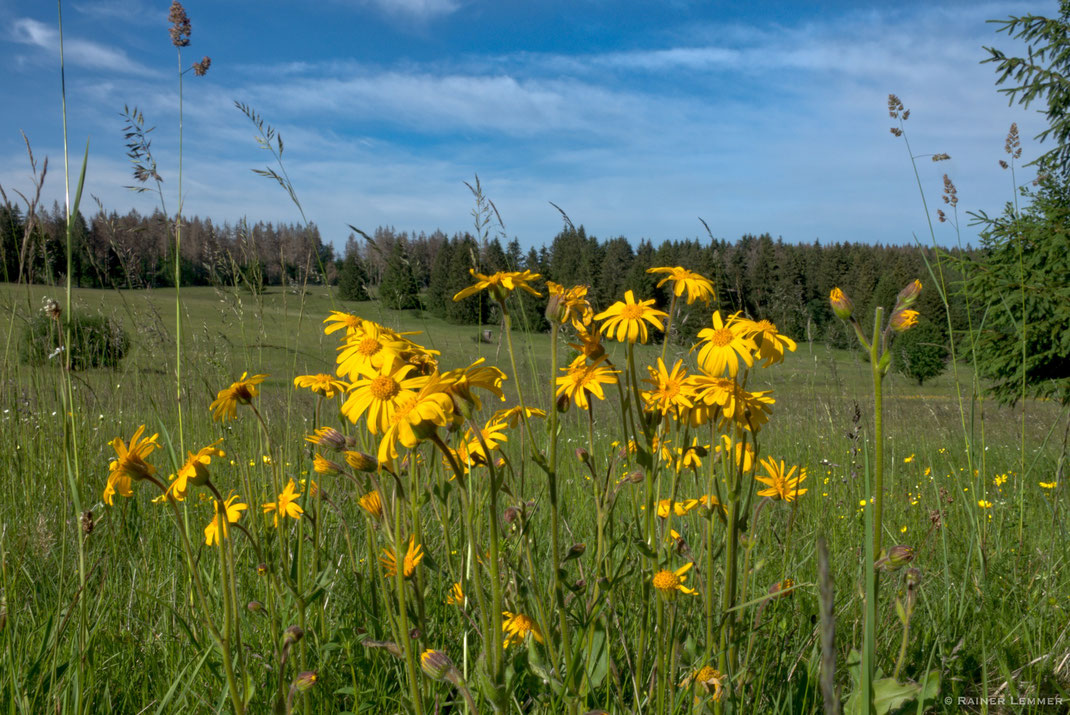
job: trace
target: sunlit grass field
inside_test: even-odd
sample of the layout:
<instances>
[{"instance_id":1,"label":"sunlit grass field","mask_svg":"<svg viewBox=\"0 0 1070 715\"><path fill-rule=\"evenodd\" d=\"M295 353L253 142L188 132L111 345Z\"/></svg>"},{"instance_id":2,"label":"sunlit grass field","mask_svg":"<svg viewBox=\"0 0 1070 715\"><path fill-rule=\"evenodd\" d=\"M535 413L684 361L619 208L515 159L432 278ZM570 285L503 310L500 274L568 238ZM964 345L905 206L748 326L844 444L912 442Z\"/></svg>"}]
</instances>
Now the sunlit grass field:
<instances>
[{"instance_id":1,"label":"sunlit grass field","mask_svg":"<svg viewBox=\"0 0 1070 715\"><path fill-rule=\"evenodd\" d=\"M27 366L17 357L24 324L58 288L0 285L4 353L0 453L4 497L0 501L0 710L7 712L227 712L233 706L221 654L204 624L173 517L145 483L107 508L102 501L115 436L127 440L142 423L161 440L151 459L163 479L184 463L177 423L182 404L182 441L191 452L222 437L226 455L211 461L211 480L225 496L236 491L249 506L240 522L255 538L227 538L232 579L201 534L213 515L212 501L202 488L177 506L214 617L236 633L232 656L248 711L407 712L464 712L457 684L408 670L390 626L398 588L408 595L405 616L414 656L429 648L447 653L483 711L540 712L691 712L821 712L818 536L827 540L834 596L836 687L842 698L854 689L850 653L862 647L863 546L873 433L871 371L861 353L832 350L799 337L781 365L749 371L747 390L771 390L775 403L758 439L758 452L806 469L805 494L743 513L735 645L744 664L715 699L690 677L722 648L708 641L702 597L683 594L665 601L650 588L642 486L625 478L638 467L624 449L617 393L610 388L589 414L575 406L561 414L557 452L561 546L573 556L560 564L564 603L579 664L566 679L548 654L561 633L555 619L537 624L549 646L532 637L501 652L496 686L480 684L479 608L445 602L460 571L490 571L484 554L468 553L449 471L427 442L412 450L414 467L378 488L404 497L404 532L392 542L359 505L361 475L316 474L308 434L325 425L354 436L359 450L375 455L378 439L339 416L337 406L293 386L294 376L333 372L340 336L324 334L323 318L336 309L378 322L439 353L440 370L469 366L477 357L505 371L504 402L485 392L476 423L517 402L517 378L528 406L550 411L551 335L513 333L516 376L501 326L454 326L417 311L385 311L378 302L343 303L319 285L304 291L182 288L182 394L176 400L174 291L74 290L74 311L100 313L121 321L133 340L121 367L69 373L74 404L64 405L65 374L59 365ZM885 382L885 545L911 545L919 580L907 637L893 603L906 592L904 569L883 575L876 652L878 670L909 683L939 672L939 696L908 702L908 711L961 712L960 697L1060 697L1070 703L1070 606L1064 483L1052 488L1066 417L1055 403L1028 401L1012 409L981 398L965 362L920 387L893 372ZM518 425L500 446L500 594L505 611L535 613L552 599L547 481ZM707 527L718 520L694 510L671 521L680 538L658 548L673 568L694 561L686 585L720 594L723 565L707 569ZM264 425L242 404L236 421L214 422L208 404L245 372L268 375L255 399ZM382 577L378 555L417 529L425 556L404 584ZM708 492L705 468L666 472L659 498L694 499ZM262 509L293 478L309 518L274 522ZM473 467L467 481L484 540L488 539L487 467ZM634 351L641 379L663 350L657 341ZM599 515L595 485L602 484L616 496L612 512ZM665 362L696 363L689 346L668 346ZM591 561L604 526L608 575ZM611 361L623 370L628 358L623 345L605 340ZM769 588L790 578L790 597L768 598ZM1026 704L1013 712L1059 712L1051 703ZM576 355L562 332L559 367ZM545 422L531 420L535 442L547 443ZM285 628L299 624L304 636L287 647ZM511 506L524 513L518 522L504 515ZM277 582L259 571L285 570ZM315 479L323 500L309 494Z\"/></svg>"}]
</instances>

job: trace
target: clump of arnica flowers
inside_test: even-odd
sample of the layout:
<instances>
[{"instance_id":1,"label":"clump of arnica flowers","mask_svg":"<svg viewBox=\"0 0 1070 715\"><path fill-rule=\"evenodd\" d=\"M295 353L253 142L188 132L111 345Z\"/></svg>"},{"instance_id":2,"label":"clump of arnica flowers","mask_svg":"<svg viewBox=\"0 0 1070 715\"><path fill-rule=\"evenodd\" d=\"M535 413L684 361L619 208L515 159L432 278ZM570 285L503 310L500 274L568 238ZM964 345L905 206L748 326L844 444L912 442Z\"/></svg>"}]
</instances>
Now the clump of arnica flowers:
<instances>
[{"instance_id":1,"label":"clump of arnica flowers","mask_svg":"<svg viewBox=\"0 0 1070 715\"><path fill-rule=\"evenodd\" d=\"M668 313L631 291L600 312L589 302L587 287L544 284L531 272L472 273L475 282L453 297L458 302L484 291L500 307L509 372L479 359L465 365L373 320L332 310L324 332L340 341L332 370L293 378L294 388L314 393L314 428L302 445L280 445L257 406L265 375L245 375L221 391L209 408L216 421L255 419L269 455L226 455L222 439L190 452L168 478L153 465L160 438L140 427L128 443L117 438L104 500L131 496L141 482L150 485L174 522L190 576L190 604L218 649L220 682L236 711L288 711L332 692L318 683L329 679L360 691L360 672L391 673L403 710L424 713L454 702L455 711L507 711L517 703L542 712L584 712L616 703L650 712L715 709L754 701L762 686L752 640L770 617L816 589L777 564L792 564L790 526L807 493L807 468L761 452L761 436L774 414L775 396L756 387L762 370L781 364L797 345L768 321L714 311L689 353L670 348L668 337L679 302L707 304L716 297L711 281L683 267L651 267L671 296ZM522 390L510 326L518 291L546 298L551 375ZM788 536L771 554L755 553L763 519L786 523ZM306 454L305 480L283 460L285 448ZM891 320L891 331L903 330L915 316L903 309ZM195 553L192 531L200 521L207 553ZM347 637L327 629L340 620L352 624ZM197 517L201 501L212 508Z\"/></svg>"}]
</instances>

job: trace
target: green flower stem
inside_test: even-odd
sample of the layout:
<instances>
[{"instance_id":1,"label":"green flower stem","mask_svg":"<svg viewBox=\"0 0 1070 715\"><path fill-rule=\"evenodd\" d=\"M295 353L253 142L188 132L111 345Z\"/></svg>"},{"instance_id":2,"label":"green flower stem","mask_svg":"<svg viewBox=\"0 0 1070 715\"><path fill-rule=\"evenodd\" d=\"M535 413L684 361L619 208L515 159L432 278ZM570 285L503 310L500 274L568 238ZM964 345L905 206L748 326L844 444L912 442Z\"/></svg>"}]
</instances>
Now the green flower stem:
<instances>
[{"instance_id":1,"label":"green flower stem","mask_svg":"<svg viewBox=\"0 0 1070 715\"><path fill-rule=\"evenodd\" d=\"M874 457L875 487L875 513L873 529L874 552L880 554L882 537L883 470L883 454L884 448L882 410L882 385L884 374L881 364L887 351L882 344L878 346L878 338L883 320L883 307L877 307L875 312L873 338L870 347L870 362L873 376L874 398L874 423L875 445Z\"/></svg>"},{"instance_id":2,"label":"green flower stem","mask_svg":"<svg viewBox=\"0 0 1070 715\"><path fill-rule=\"evenodd\" d=\"M666 685L666 670L665 665L667 636L664 625L665 598L659 594L656 609L656 652L655 675L653 682L656 696L652 699L656 702L656 714L666 713L664 702Z\"/></svg>"},{"instance_id":3,"label":"green flower stem","mask_svg":"<svg viewBox=\"0 0 1070 715\"><path fill-rule=\"evenodd\" d=\"M549 413L549 459L547 472L548 482L548 496L550 502L551 516L552 583L565 662L564 684L566 692L572 692L572 675L574 671L573 656L563 588L560 576L562 560L561 554L557 474L557 436L558 416L556 408L555 388L558 365L558 338L559 324L553 320L551 330L551 368ZM512 358L512 344L510 338L509 349ZM570 710L574 707L570 702Z\"/></svg>"},{"instance_id":4,"label":"green flower stem","mask_svg":"<svg viewBox=\"0 0 1070 715\"><path fill-rule=\"evenodd\" d=\"M401 522L401 506L395 503L393 508L394 524L394 543L395 565L394 583L398 605L399 630L413 711L418 713L423 712L419 675L416 667L409 627L406 605L406 591L404 567L404 553L402 549Z\"/></svg>"},{"instance_id":5,"label":"green flower stem","mask_svg":"<svg viewBox=\"0 0 1070 715\"><path fill-rule=\"evenodd\" d=\"M667 351L667 346L670 339L671 330L677 299L677 295L674 288L671 299L667 323L664 330L663 347L662 345L661 358L663 363L664 363Z\"/></svg>"}]
</instances>

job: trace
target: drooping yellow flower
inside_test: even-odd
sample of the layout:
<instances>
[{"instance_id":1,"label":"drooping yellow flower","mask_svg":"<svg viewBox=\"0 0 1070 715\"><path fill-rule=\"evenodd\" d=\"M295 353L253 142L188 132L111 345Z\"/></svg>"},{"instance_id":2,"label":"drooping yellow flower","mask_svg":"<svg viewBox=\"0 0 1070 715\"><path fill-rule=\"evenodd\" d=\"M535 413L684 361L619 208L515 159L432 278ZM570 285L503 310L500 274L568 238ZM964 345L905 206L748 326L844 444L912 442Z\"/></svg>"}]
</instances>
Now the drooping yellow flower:
<instances>
[{"instance_id":1,"label":"drooping yellow flower","mask_svg":"<svg viewBox=\"0 0 1070 715\"><path fill-rule=\"evenodd\" d=\"M377 519L383 516L383 505L378 491L374 490L361 496L359 500L359 505L371 516Z\"/></svg>"},{"instance_id":2,"label":"drooping yellow flower","mask_svg":"<svg viewBox=\"0 0 1070 715\"><path fill-rule=\"evenodd\" d=\"M571 322L576 331L584 331L591 322L594 314L591 304L587 298L588 288L584 286L574 286L567 289L560 285L551 281L547 281L547 286L550 296L550 300L546 313L548 318L560 324Z\"/></svg>"},{"instance_id":3,"label":"drooping yellow flower","mask_svg":"<svg viewBox=\"0 0 1070 715\"><path fill-rule=\"evenodd\" d=\"M660 596L667 598L675 597L677 592L693 595L698 592L683 585L686 578L686 573L694 566L693 562L689 562L674 571L664 570L659 570L652 579L653 585Z\"/></svg>"},{"instance_id":4,"label":"drooping yellow flower","mask_svg":"<svg viewBox=\"0 0 1070 715\"><path fill-rule=\"evenodd\" d=\"M1038 484L1041 488L1050 490L1055 489L1058 485L1057 481L1050 482L1038 482Z\"/></svg>"},{"instance_id":5,"label":"drooping yellow flower","mask_svg":"<svg viewBox=\"0 0 1070 715\"><path fill-rule=\"evenodd\" d=\"M643 380L653 386L652 390L642 392L642 397L648 410L656 410L665 415L671 412L677 413L681 410L693 407L691 384L680 360L675 362L670 372L663 361L659 356L656 367L648 365L649 378Z\"/></svg>"},{"instance_id":6,"label":"drooping yellow flower","mask_svg":"<svg viewBox=\"0 0 1070 715\"><path fill-rule=\"evenodd\" d=\"M775 399L769 396L771 391L753 392L746 391L732 379L711 377L704 375L692 376L696 399L711 408L718 407L722 420L731 421L743 429L756 431L767 422Z\"/></svg>"},{"instance_id":7,"label":"drooping yellow flower","mask_svg":"<svg viewBox=\"0 0 1070 715\"><path fill-rule=\"evenodd\" d=\"M543 636L535 621L525 614L503 611L504 620L502 626L505 637L503 647L507 649L511 645L521 645L530 633L539 643L545 643Z\"/></svg>"},{"instance_id":8,"label":"drooping yellow flower","mask_svg":"<svg viewBox=\"0 0 1070 715\"><path fill-rule=\"evenodd\" d=\"M347 334L345 343L338 348L337 365L336 372L353 380L357 379L368 370L379 371L388 359L399 360L411 343L392 331L370 321L364 321L361 328Z\"/></svg>"},{"instance_id":9,"label":"drooping yellow flower","mask_svg":"<svg viewBox=\"0 0 1070 715\"><path fill-rule=\"evenodd\" d=\"M216 446L222 442L222 437L206 447L202 448L196 453L188 452L188 457L186 462L178 471L176 475L172 475L172 481L168 490L176 500L180 501L184 500L190 486L201 486L209 480L208 466L213 456L221 457L225 456L225 452Z\"/></svg>"},{"instance_id":10,"label":"drooping yellow flower","mask_svg":"<svg viewBox=\"0 0 1070 715\"><path fill-rule=\"evenodd\" d=\"M302 494L297 492L294 480L290 479L283 492L278 495L277 501L263 504L262 507L264 513L274 513L274 526L278 528L279 516L294 518L298 520L303 513L303 509L296 501Z\"/></svg>"},{"instance_id":11,"label":"drooping yellow flower","mask_svg":"<svg viewBox=\"0 0 1070 715\"><path fill-rule=\"evenodd\" d=\"M453 298L453 302L458 302L483 290L489 290L494 300L503 305L514 289L522 289L537 297L541 295L528 284L539 278L540 274L533 273L529 270L508 272L498 272L488 276L477 272L473 269L469 269L470 275L476 279L476 283L458 292Z\"/></svg>"},{"instance_id":12,"label":"drooping yellow flower","mask_svg":"<svg viewBox=\"0 0 1070 715\"><path fill-rule=\"evenodd\" d=\"M694 684L696 692L695 699L697 703L700 699L700 694L704 695L714 701L720 701L723 696L725 676L712 666L706 665L694 672L680 683L680 687L687 687Z\"/></svg>"},{"instance_id":13,"label":"drooping yellow flower","mask_svg":"<svg viewBox=\"0 0 1070 715\"><path fill-rule=\"evenodd\" d=\"M698 273L693 272L682 267L654 267L647 269L647 273L655 274L662 273L668 274L657 283L658 289L667 282L672 281L674 295L680 297L686 290L688 306L698 300L708 304L711 299L716 299L712 282Z\"/></svg>"},{"instance_id":14,"label":"drooping yellow flower","mask_svg":"<svg viewBox=\"0 0 1070 715\"><path fill-rule=\"evenodd\" d=\"M145 461L147 456L159 446L157 442L158 434L154 434L147 439L141 439L146 426L142 425L135 431L128 446L121 438L114 438L109 444L115 450L117 458L110 462L107 483L102 497L109 506L113 504L113 496L117 493L125 497L133 496L131 484L155 475L156 467Z\"/></svg>"},{"instance_id":15,"label":"drooping yellow flower","mask_svg":"<svg viewBox=\"0 0 1070 715\"><path fill-rule=\"evenodd\" d=\"M466 368L454 369L442 374L443 381L448 384L447 392L453 397L455 414L462 416L480 410L483 404L473 389L478 388L489 391L504 402L505 396L501 386L507 377L501 370L492 366L484 366L484 358L479 358Z\"/></svg>"},{"instance_id":16,"label":"drooping yellow flower","mask_svg":"<svg viewBox=\"0 0 1070 715\"><path fill-rule=\"evenodd\" d=\"M505 423L492 418L485 425L477 436L470 427L464 434L465 453L469 461L479 464L487 464L488 456L484 448L484 443L487 450L495 450L503 443L508 440Z\"/></svg>"},{"instance_id":17,"label":"drooping yellow flower","mask_svg":"<svg viewBox=\"0 0 1070 715\"><path fill-rule=\"evenodd\" d=\"M417 393L410 393L398 399L387 421L387 427L380 442L377 458L381 463L389 462L398 456L397 447L398 442L408 448L414 447L421 441L430 437L434 432L436 427L444 427L449 423L452 415L453 403L450 396L446 391L448 385L436 374L425 379L424 384Z\"/></svg>"},{"instance_id":18,"label":"drooping yellow flower","mask_svg":"<svg viewBox=\"0 0 1070 715\"><path fill-rule=\"evenodd\" d=\"M319 395L328 399L332 398L338 394L344 393L348 388L348 384L340 380L329 374L319 373L321 374L306 375L295 377L294 382L295 386L301 388L306 388Z\"/></svg>"},{"instance_id":19,"label":"drooping yellow flower","mask_svg":"<svg viewBox=\"0 0 1070 715\"><path fill-rule=\"evenodd\" d=\"M422 546L414 544L415 536L410 536L408 548L403 560L403 575L406 579L411 578L415 571L416 566L421 562L424 556ZM397 559L392 549L383 549L382 553L379 558L382 567L387 578L394 577L397 573Z\"/></svg>"},{"instance_id":20,"label":"drooping yellow flower","mask_svg":"<svg viewBox=\"0 0 1070 715\"><path fill-rule=\"evenodd\" d=\"M425 385L428 379L424 376L408 377L409 373L413 371L413 366L402 362L393 356L389 356L379 372L370 365L362 366L359 370L357 379L352 383L348 397L341 407L341 412L354 424L366 413L366 423L370 433L378 435L389 427L398 404L404 399L413 397L417 391Z\"/></svg>"},{"instance_id":21,"label":"drooping yellow flower","mask_svg":"<svg viewBox=\"0 0 1070 715\"><path fill-rule=\"evenodd\" d=\"M692 439L692 444L685 448L676 448L677 459L675 469L678 472L684 469L692 469L696 470L702 467L702 459L708 452L708 446L699 444L697 436Z\"/></svg>"},{"instance_id":22,"label":"drooping yellow flower","mask_svg":"<svg viewBox=\"0 0 1070 715\"><path fill-rule=\"evenodd\" d=\"M327 318L323 322L329 325L324 329L324 333L328 335L342 329L346 330L347 334L361 329L365 321L360 317L340 311L332 310Z\"/></svg>"},{"instance_id":23,"label":"drooping yellow flower","mask_svg":"<svg viewBox=\"0 0 1070 715\"><path fill-rule=\"evenodd\" d=\"M799 485L805 480L807 476L805 467L791 466L789 470L782 459L778 462L770 457L762 458L760 463L766 472L767 476L755 476L756 480L769 487L758 492L758 496L769 497L775 500L789 502L806 493L807 489L800 489Z\"/></svg>"},{"instance_id":24,"label":"drooping yellow flower","mask_svg":"<svg viewBox=\"0 0 1070 715\"><path fill-rule=\"evenodd\" d=\"M227 523L235 523L239 520L242 511L247 509L249 505L236 501L239 499L238 495L232 495L221 504L217 500L213 499L215 514L212 521L204 529L206 543L209 547L219 538L226 538L228 534ZM226 514L226 520L221 523L220 518L221 511Z\"/></svg>"},{"instance_id":25,"label":"drooping yellow flower","mask_svg":"<svg viewBox=\"0 0 1070 715\"><path fill-rule=\"evenodd\" d=\"M764 361L763 368L783 361L785 354L785 350L794 352L798 346L793 340L779 333L775 324L768 320L763 319L759 321L743 321L746 336L753 339L757 347L757 360Z\"/></svg>"},{"instance_id":26,"label":"drooping yellow flower","mask_svg":"<svg viewBox=\"0 0 1070 715\"><path fill-rule=\"evenodd\" d=\"M732 471L738 470L742 461L742 472L749 472L754 468L755 453L753 443L749 441L735 441L728 435L721 435L719 444L715 449L721 459L729 459Z\"/></svg>"},{"instance_id":27,"label":"drooping yellow flower","mask_svg":"<svg viewBox=\"0 0 1070 715\"><path fill-rule=\"evenodd\" d=\"M228 418L237 419L237 408L238 404L247 405L251 404L252 399L256 397L259 391L257 386L269 375L259 374L248 377L244 371L240 379L217 393L217 398L210 405L214 421L223 421Z\"/></svg>"},{"instance_id":28,"label":"drooping yellow flower","mask_svg":"<svg viewBox=\"0 0 1070 715\"><path fill-rule=\"evenodd\" d=\"M491 420L503 422L508 426L512 428L516 427L521 421L522 414L529 419L536 417L541 418L546 418L546 413L543 409L529 407L523 408L518 405L500 410L494 413Z\"/></svg>"},{"instance_id":29,"label":"drooping yellow flower","mask_svg":"<svg viewBox=\"0 0 1070 715\"><path fill-rule=\"evenodd\" d=\"M753 354L758 350L755 341L746 336L746 325L732 316L727 322L723 321L719 311L712 313L712 327L701 330L698 335L701 342L695 345L692 350L701 345L698 357L698 361L704 371L713 376L723 376L726 372L730 377L735 378L741 360L749 369L753 364Z\"/></svg>"},{"instance_id":30,"label":"drooping yellow flower","mask_svg":"<svg viewBox=\"0 0 1070 715\"><path fill-rule=\"evenodd\" d=\"M606 354L605 348L601 345L601 332L597 330L589 331L585 329L576 331L580 342L576 343L569 343L569 346L576 350L589 360L597 360Z\"/></svg>"},{"instance_id":31,"label":"drooping yellow flower","mask_svg":"<svg viewBox=\"0 0 1070 715\"><path fill-rule=\"evenodd\" d=\"M561 369L566 374L556 379L557 388L556 397L566 396L574 404L578 407L585 410L590 409L589 394L601 400L605 399L603 385L618 383L617 371L603 365L604 357L597 360L590 365L582 355L576 358L568 367Z\"/></svg>"},{"instance_id":32,"label":"drooping yellow flower","mask_svg":"<svg viewBox=\"0 0 1070 715\"><path fill-rule=\"evenodd\" d=\"M324 457L318 453L315 453L313 461L313 468L316 473L327 475L336 475L342 471L342 466L338 463Z\"/></svg>"},{"instance_id":33,"label":"drooping yellow flower","mask_svg":"<svg viewBox=\"0 0 1070 715\"><path fill-rule=\"evenodd\" d=\"M603 321L600 329L601 333L614 338L619 342L646 343L648 339L648 323L659 331L664 329L663 319L668 317L667 313L652 307L656 304L653 299L636 302L633 291L629 290L625 293L625 300L616 302L606 310L596 315L595 320Z\"/></svg>"},{"instance_id":34,"label":"drooping yellow flower","mask_svg":"<svg viewBox=\"0 0 1070 715\"><path fill-rule=\"evenodd\" d=\"M670 499L661 499L657 505L657 516L663 519L668 518L670 511L677 516L684 516L699 504L698 499L688 499L681 501L674 501Z\"/></svg>"},{"instance_id":35,"label":"drooping yellow flower","mask_svg":"<svg viewBox=\"0 0 1070 715\"><path fill-rule=\"evenodd\" d=\"M460 607L464 607L466 601L460 582L455 582L451 588L446 600L446 604Z\"/></svg>"}]
</instances>

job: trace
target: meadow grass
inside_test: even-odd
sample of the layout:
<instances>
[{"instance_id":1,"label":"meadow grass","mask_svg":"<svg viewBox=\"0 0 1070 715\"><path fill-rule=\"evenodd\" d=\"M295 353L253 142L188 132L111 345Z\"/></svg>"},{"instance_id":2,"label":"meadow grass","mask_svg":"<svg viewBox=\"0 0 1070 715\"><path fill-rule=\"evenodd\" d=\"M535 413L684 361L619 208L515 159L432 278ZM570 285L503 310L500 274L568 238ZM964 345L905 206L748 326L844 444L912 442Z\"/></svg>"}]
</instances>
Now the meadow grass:
<instances>
[{"instance_id":1,"label":"meadow grass","mask_svg":"<svg viewBox=\"0 0 1070 715\"><path fill-rule=\"evenodd\" d=\"M174 291L72 291L73 308L114 316L132 333L132 350L119 369L72 373L80 501L91 516L76 518L67 485L62 391L65 377L59 366L29 367L16 361L21 326L55 288L0 285L0 306L10 319L3 369L0 469L7 477L0 507L0 585L4 615L0 641L0 702L5 712L206 712L230 709L223 664L202 622L173 522L142 488L108 509L101 502L114 436L128 437L139 424L161 434L163 447L154 457L162 477L183 463L174 434ZM423 677L412 695L402 661L371 645L390 640L389 597L367 544L381 536L356 503L361 491L340 476L315 475L306 435L324 424L352 433L371 455L378 445L293 385L293 376L333 371L337 340L323 333L322 319L332 308L348 311L400 331L422 331L414 340L440 352L443 368L467 365L479 356L509 372L509 355L496 326L491 344L476 341L477 328L450 325L417 312L384 311L377 302L342 304L320 286L301 294L274 287L261 295L219 288L183 288L183 378L186 445L205 445L222 436L227 457L213 461L212 478L224 493L237 489L250 506L242 522L261 537L261 548L285 554L284 544L312 543L306 529L274 530L258 505L275 500L280 481L317 479L331 505L303 503L323 516L316 563L299 551L290 578L307 580L300 591L273 591L256 569L262 558L242 539L233 542L233 609L250 712L267 712L297 672L279 673L280 629L305 621L294 659L318 680L296 703L307 712L390 712L411 710L416 696L423 710L463 707L453 689ZM974 400L965 405L969 429L963 434L955 382L946 374L920 387L894 374L886 382L885 543L913 545L920 579L899 679L921 679L930 669L940 672L941 696L924 707L959 713L958 696L1070 697L1070 635L1064 485L1049 491L1038 484L1053 481L1066 416L1055 403L1028 401L1014 409ZM827 540L835 601L837 688L851 691L850 652L861 648L867 441L871 439L870 369L860 354L802 342L777 369L752 373L750 389L771 389L776 400L770 427L761 432L760 453L808 468L807 492L791 503L769 502L742 531L741 649L746 648L747 675L717 707L733 712L820 712L817 536ZM624 483L606 528L609 553L631 585L611 584L612 605L589 633L605 654L582 675L589 684L578 706L617 712L655 711L646 691L649 669L635 681L638 650L654 643L642 624L650 593L641 555L643 486ZM463 558L464 535L455 503L439 498L446 479L433 451L423 448L427 477L406 507L425 550L407 615L419 624L413 647L442 649L474 680L478 627L445 600ZM597 523L589 473L576 448L616 482L636 466L619 457L620 423L613 399L595 403L591 436L583 410L562 414L558 465L563 548L585 543L586 553L561 565L567 603L589 598L597 576L589 566ZM527 515L535 574L550 572L545 479L526 455L519 428L500 449L515 467L504 479L498 510L535 500ZM544 648L530 639L525 647L507 649L501 664L507 710L557 712L567 708ZM663 707L680 713L707 706L679 684L709 651L698 603L674 601ZM235 422L213 423L207 404L244 372L269 374L257 401L273 443L247 411ZM527 403L551 410L545 384L551 365L550 336L513 334ZM519 529L503 522L500 558L505 605L534 604ZM204 587L213 594L227 591L200 530L212 517L212 503L200 492L181 505ZM896 668L903 632L891 604L904 587L901 571L886 575L877 640L877 666L888 676ZM724 578L720 565L707 574L701 557L704 519L691 514L672 520L683 539L669 550L676 566L695 554L690 586ZM704 478L684 473L675 489L681 498L705 492ZM770 586L793 578L793 596L759 602ZM661 346L645 345L635 351L640 366L654 362ZM88 577L79 586L77 539L84 539ZM517 400L509 378L504 405L486 397L483 415ZM606 343L615 365L625 365L624 346ZM1054 712L1051 705L1026 703L1015 712ZM667 360L688 359L687 347L671 346ZM1021 453L1021 412L1030 430ZM971 385L970 367L962 365L958 381ZM226 600L213 595L210 608L223 612Z\"/></svg>"}]
</instances>

